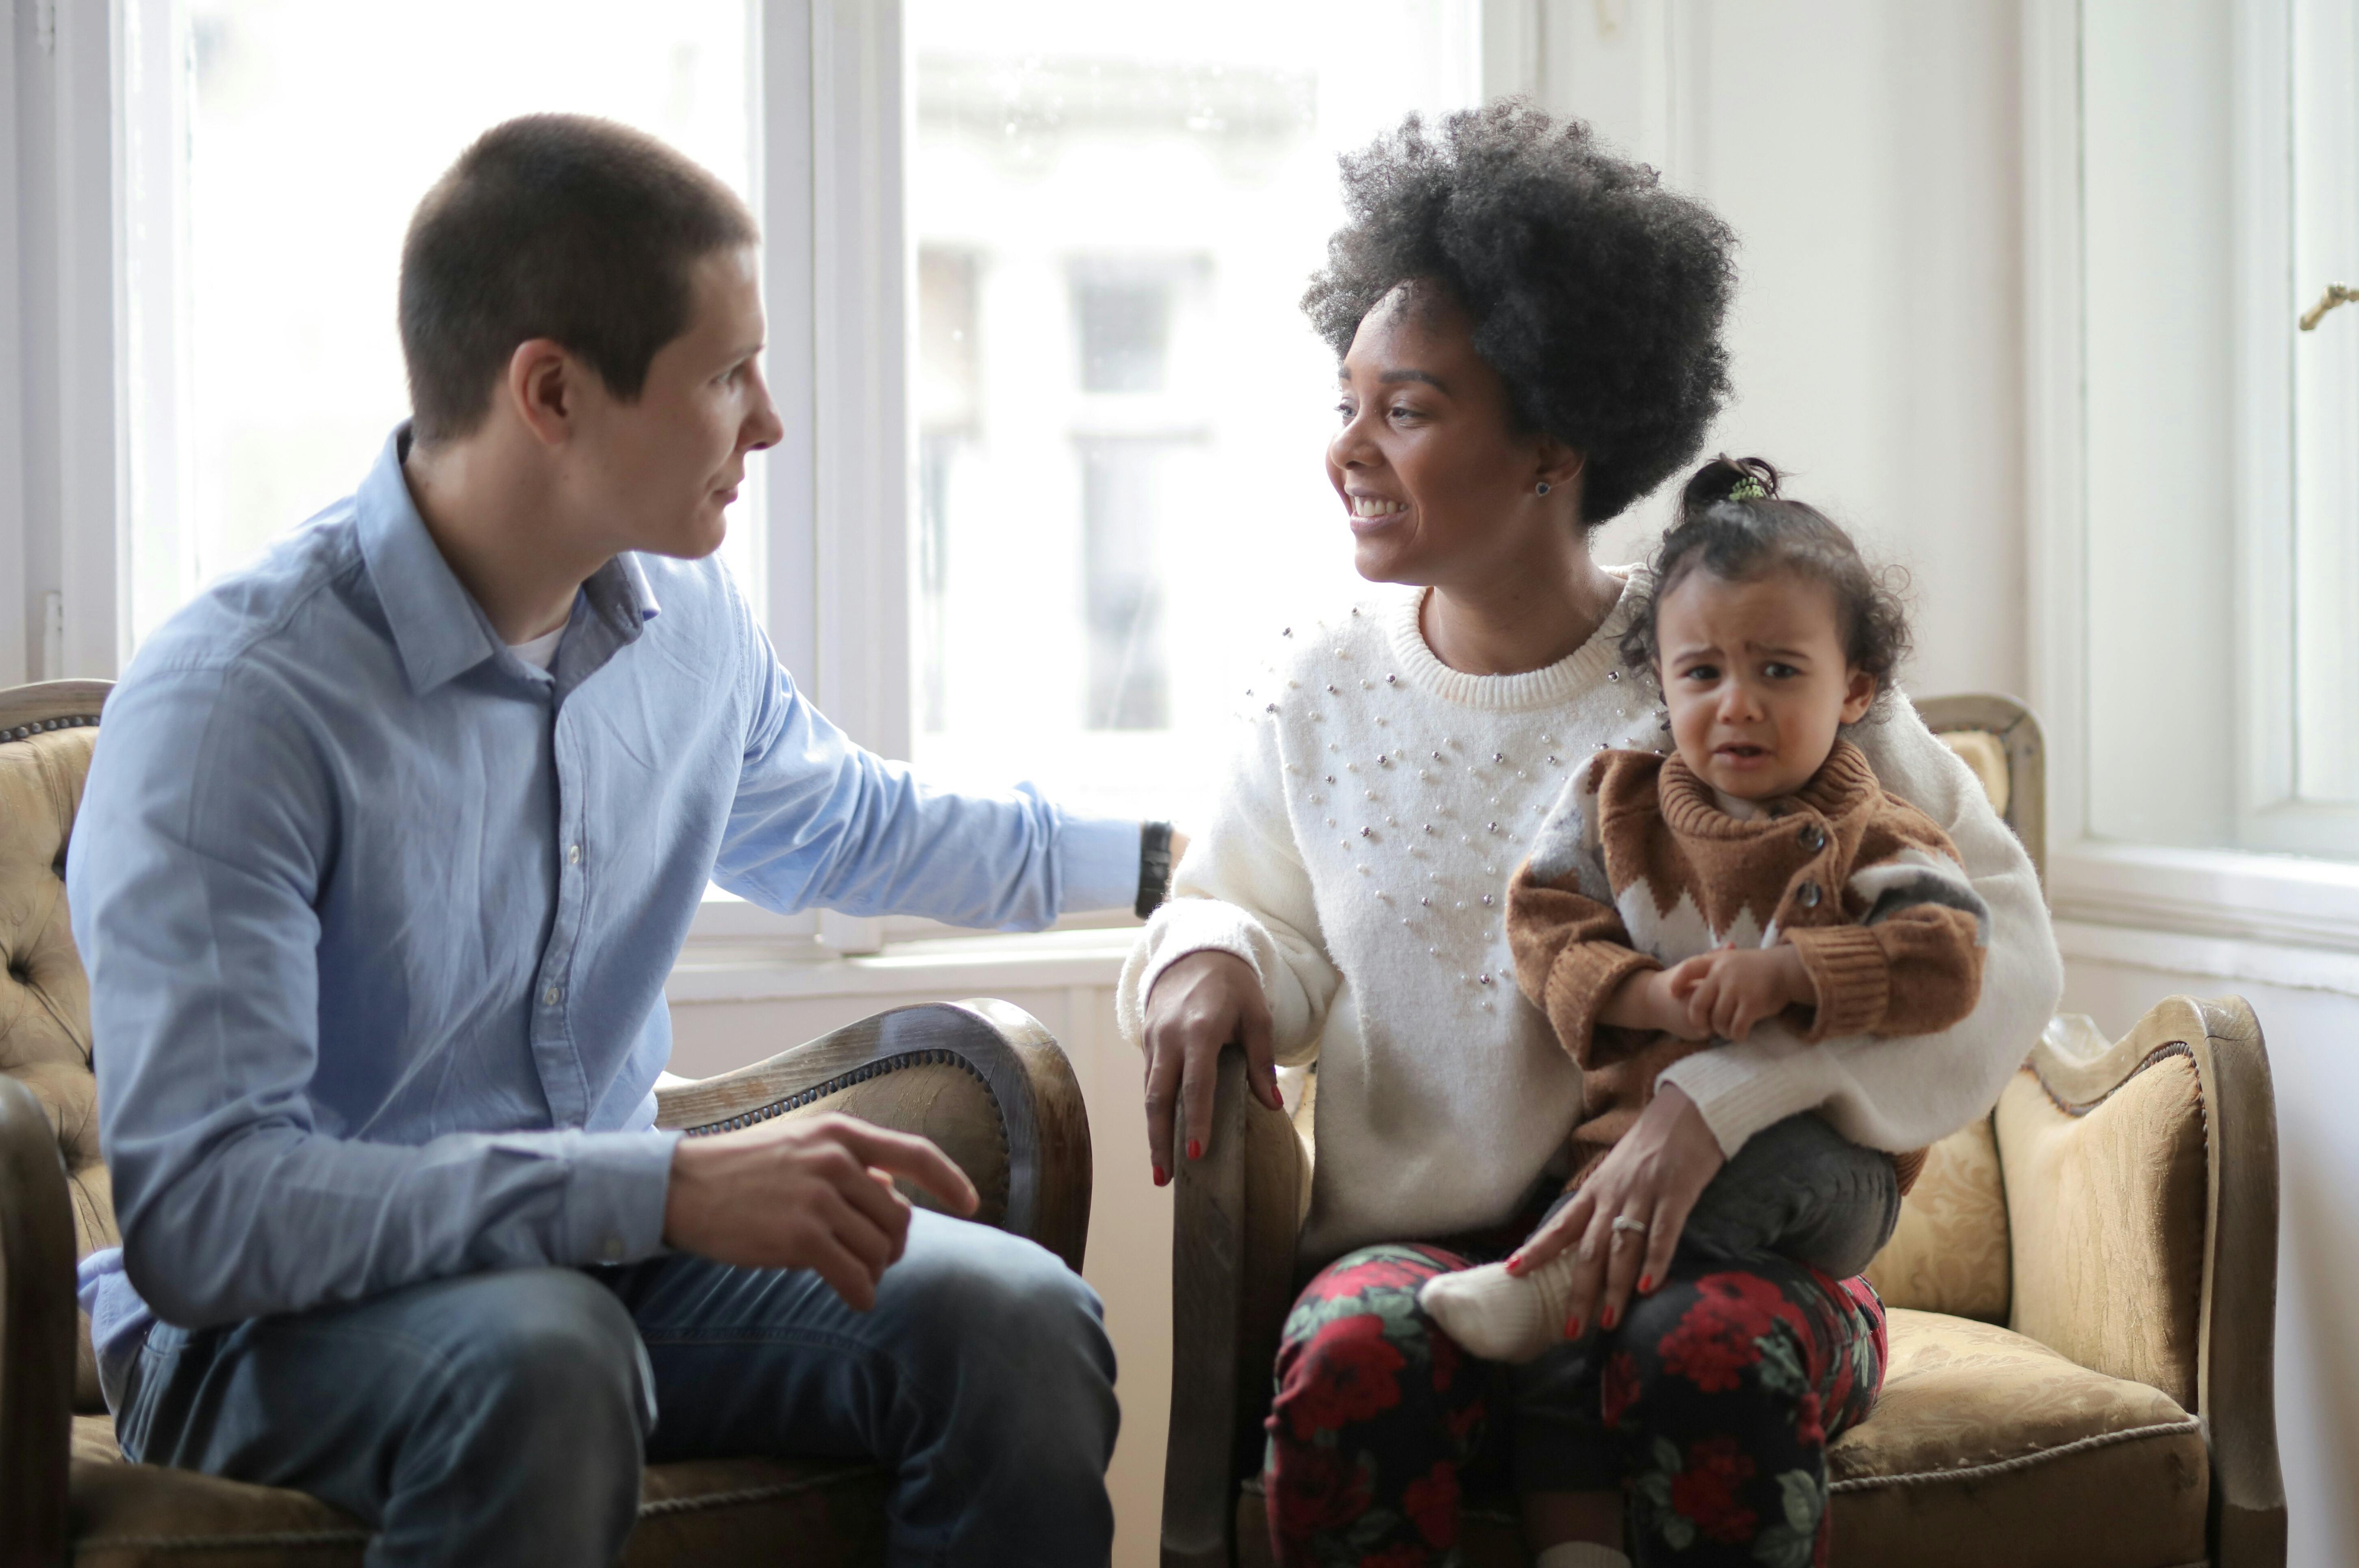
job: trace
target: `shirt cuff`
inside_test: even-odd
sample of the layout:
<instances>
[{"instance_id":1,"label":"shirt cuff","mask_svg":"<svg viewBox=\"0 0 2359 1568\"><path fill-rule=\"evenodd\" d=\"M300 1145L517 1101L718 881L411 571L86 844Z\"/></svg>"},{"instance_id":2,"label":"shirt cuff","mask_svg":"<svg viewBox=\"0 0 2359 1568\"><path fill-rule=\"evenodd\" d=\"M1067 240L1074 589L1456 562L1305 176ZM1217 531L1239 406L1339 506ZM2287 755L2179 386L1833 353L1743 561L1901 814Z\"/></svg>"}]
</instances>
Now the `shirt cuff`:
<instances>
[{"instance_id":1,"label":"shirt cuff","mask_svg":"<svg viewBox=\"0 0 2359 1568\"><path fill-rule=\"evenodd\" d=\"M1786 933L1786 941L1794 947L1812 982L1819 1001L1799 1038L1810 1042L1871 1032L1885 1021L1889 997L1889 964L1875 931L1857 925L1796 929Z\"/></svg>"},{"instance_id":2,"label":"shirt cuff","mask_svg":"<svg viewBox=\"0 0 2359 1568\"><path fill-rule=\"evenodd\" d=\"M1162 973L1180 959L1198 951L1228 952L1254 967L1266 996L1269 983L1256 954L1255 923L1244 910L1221 900L1194 897L1173 898L1157 910L1127 961L1116 995L1117 1023L1121 1033L1132 1045L1144 1048L1145 1006Z\"/></svg>"},{"instance_id":3,"label":"shirt cuff","mask_svg":"<svg viewBox=\"0 0 2359 1568\"><path fill-rule=\"evenodd\" d=\"M1651 1032L1603 1024L1599 1015L1619 987L1634 975L1663 968L1660 963L1650 955L1614 942L1568 942L1547 974L1541 1005L1563 1046L1583 1070L1593 1070L1626 1058L1656 1038Z\"/></svg>"},{"instance_id":4,"label":"shirt cuff","mask_svg":"<svg viewBox=\"0 0 2359 1568\"><path fill-rule=\"evenodd\" d=\"M1061 897L1060 912L1133 908L1137 900L1141 856L1141 824L1136 819L1113 819L1079 816L1059 811L1059 849L1061 860Z\"/></svg>"},{"instance_id":5,"label":"shirt cuff","mask_svg":"<svg viewBox=\"0 0 2359 1568\"><path fill-rule=\"evenodd\" d=\"M1835 1087L1826 1068L1831 1059L1821 1047L1799 1045L1788 1034L1783 1051L1766 1050L1760 1037L1772 1031L1757 1025L1754 1040L1700 1051L1676 1061L1659 1073L1656 1084L1675 1083L1695 1105L1726 1156L1732 1159L1754 1134L1789 1116L1816 1109L1828 1100Z\"/></svg>"},{"instance_id":6,"label":"shirt cuff","mask_svg":"<svg viewBox=\"0 0 2359 1568\"><path fill-rule=\"evenodd\" d=\"M570 1154L564 1230L567 1257L551 1260L562 1264L618 1264L641 1260L662 1252L664 1223L673 1153L681 1134L676 1130L579 1133Z\"/></svg>"}]
</instances>

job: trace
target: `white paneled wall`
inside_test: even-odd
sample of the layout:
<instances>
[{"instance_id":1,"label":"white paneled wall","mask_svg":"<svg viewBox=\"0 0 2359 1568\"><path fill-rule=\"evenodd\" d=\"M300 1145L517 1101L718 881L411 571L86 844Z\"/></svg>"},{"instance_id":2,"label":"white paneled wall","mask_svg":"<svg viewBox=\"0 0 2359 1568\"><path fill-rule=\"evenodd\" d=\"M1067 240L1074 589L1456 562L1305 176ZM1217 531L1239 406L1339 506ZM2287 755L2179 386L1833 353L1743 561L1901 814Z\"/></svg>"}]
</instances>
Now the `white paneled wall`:
<instances>
[{"instance_id":1,"label":"white paneled wall","mask_svg":"<svg viewBox=\"0 0 2359 1568\"><path fill-rule=\"evenodd\" d=\"M990 993L1029 1012L1055 1034L1071 1059L1088 1105L1096 1173L1084 1275L1105 1303L1107 1325L1118 1357L1122 1430L1108 1482L1117 1515L1114 1568L1151 1568L1157 1560L1170 1370L1170 1192L1153 1187L1147 1156L1139 1057L1114 1034L1112 963L1101 985L1035 989L1005 986ZM674 1003L674 1073L703 1076L745 1064L897 1003L958 999L976 994L973 987L929 991L920 979L902 996L826 995L750 1002Z\"/></svg>"},{"instance_id":2,"label":"white paneled wall","mask_svg":"<svg viewBox=\"0 0 2359 1568\"><path fill-rule=\"evenodd\" d=\"M2359 1470L2359 1136L2352 1112L2359 1098L2359 996L2319 985L2323 975L2299 985L2262 984L2250 973L2206 973L2240 968L2236 944L2212 943L2211 954L2173 951L2194 944L2158 938L2142 944L2104 943L2124 957L2074 953L2094 932L2066 928L2066 1010L2088 1013L2110 1035L2120 1035L2155 1002L2167 995L2242 995L2252 1005L2264 1031L2274 1079L2279 1138L2280 1226L2277 1323L2277 1418L2289 1508L2288 1562L2292 1568L2333 1568L2359 1562L2359 1499L2350 1484Z\"/></svg>"}]
</instances>

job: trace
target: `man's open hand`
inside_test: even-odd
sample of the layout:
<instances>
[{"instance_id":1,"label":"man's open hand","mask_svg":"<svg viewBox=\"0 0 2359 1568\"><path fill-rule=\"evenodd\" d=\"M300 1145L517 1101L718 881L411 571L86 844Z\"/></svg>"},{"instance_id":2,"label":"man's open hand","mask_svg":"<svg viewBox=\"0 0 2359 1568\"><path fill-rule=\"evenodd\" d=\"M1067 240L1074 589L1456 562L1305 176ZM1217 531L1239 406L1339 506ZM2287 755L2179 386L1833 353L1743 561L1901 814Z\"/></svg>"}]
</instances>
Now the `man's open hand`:
<instances>
[{"instance_id":1,"label":"man's open hand","mask_svg":"<svg viewBox=\"0 0 2359 1568\"><path fill-rule=\"evenodd\" d=\"M854 1310L869 1311L884 1271L902 1255L909 1223L909 1203L890 1185L894 1175L907 1177L962 1215L973 1214L980 1200L965 1174L929 1140L886 1130L839 1114L767 1123L723 1134L681 1139L675 1147L666 1208L664 1239L669 1246L734 1267L813 1269Z\"/></svg>"}]
</instances>

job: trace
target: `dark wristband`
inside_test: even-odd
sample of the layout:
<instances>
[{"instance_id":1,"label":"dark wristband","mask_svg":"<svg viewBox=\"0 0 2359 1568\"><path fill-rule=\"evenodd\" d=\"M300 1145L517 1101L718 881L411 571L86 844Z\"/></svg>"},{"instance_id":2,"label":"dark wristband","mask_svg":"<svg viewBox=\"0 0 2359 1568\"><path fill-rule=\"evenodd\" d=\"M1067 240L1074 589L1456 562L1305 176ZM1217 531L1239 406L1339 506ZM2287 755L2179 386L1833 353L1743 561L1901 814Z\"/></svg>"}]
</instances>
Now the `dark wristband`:
<instances>
[{"instance_id":1,"label":"dark wristband","mask_svg":"<svg viewBox=\"0 0 2359 1568\"><path fill-rule=\"evenodd\" d=\"M1140 867L1135 913L1144 920L1168 898L1170 885L1172 825L1167 822L1142 822L1140 836Z\"/></svg>"}]
</instances>

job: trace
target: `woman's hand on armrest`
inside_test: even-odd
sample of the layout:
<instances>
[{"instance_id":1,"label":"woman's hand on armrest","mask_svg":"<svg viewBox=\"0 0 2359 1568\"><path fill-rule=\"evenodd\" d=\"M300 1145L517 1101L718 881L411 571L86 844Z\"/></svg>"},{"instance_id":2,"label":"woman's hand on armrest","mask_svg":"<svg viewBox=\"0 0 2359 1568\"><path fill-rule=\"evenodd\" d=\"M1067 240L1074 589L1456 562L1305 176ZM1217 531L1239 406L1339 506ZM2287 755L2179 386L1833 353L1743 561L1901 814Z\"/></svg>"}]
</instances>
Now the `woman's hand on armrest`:
<instances>
[{"instance_id":1,"label":"woman's hand on armrest","mask_svg":"<svg viewBox=\"0 0 2359 1568\"><path fill-rule=\"evenodd\" d=\"M1190 1138L1189 1158L1201 1158L1209 1138L1220 1051L1230 1042L1242 1044L1247 1059L1247 1080L1257 1098L1273 1109L1283 1109L1275 1074L1272 1019L1259 977L1252 965L1232 953L1204 949L1185 955L1169 964L1156 980L1145 1007L1146 1107L1156 1184L1163 1186L1177 1165L1173 1146L1175 1112L1184 1105Z\"/></svg>"}]
</instances>

